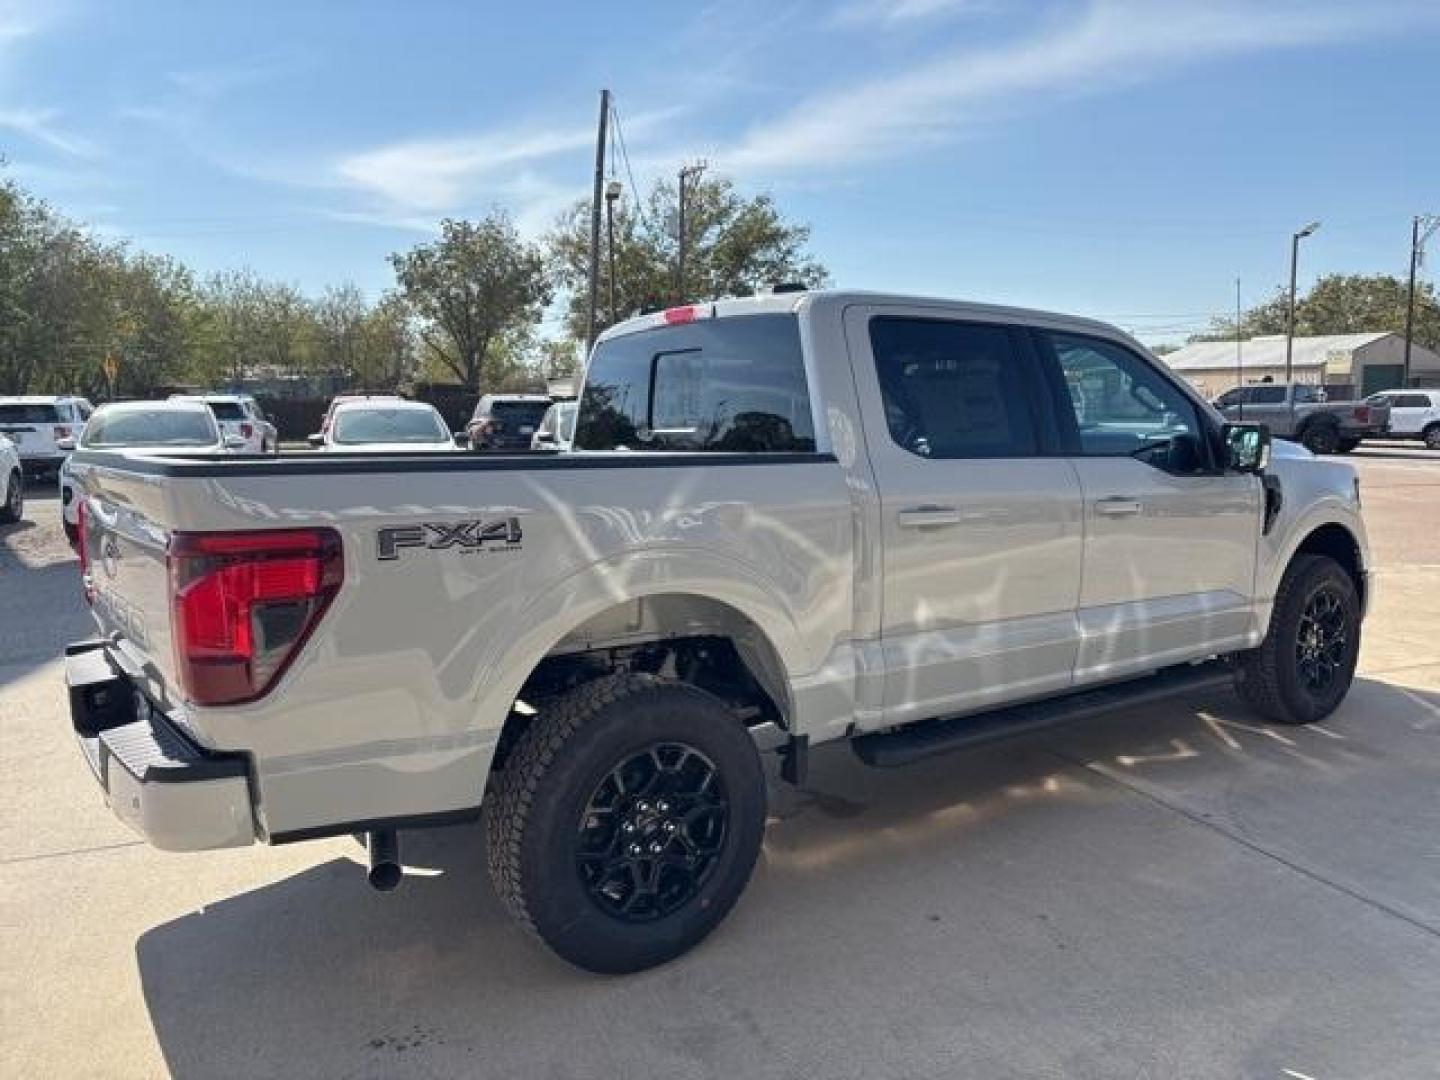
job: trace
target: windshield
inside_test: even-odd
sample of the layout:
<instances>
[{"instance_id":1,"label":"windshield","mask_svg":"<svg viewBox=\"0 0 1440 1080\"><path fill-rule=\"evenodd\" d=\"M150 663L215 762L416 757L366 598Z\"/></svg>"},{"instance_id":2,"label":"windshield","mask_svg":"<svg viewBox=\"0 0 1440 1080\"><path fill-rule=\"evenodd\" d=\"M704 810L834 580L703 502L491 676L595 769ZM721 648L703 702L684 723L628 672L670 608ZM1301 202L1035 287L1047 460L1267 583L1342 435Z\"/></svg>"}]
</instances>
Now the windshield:
<instances>
[{"instance_id":1,"label":"windshield","mask_svg":"<svg viewBox=\"0 0 1440 1080\"><path fill-rule=\"evenodd\" d=\"M395 443L421 443L452 442L452 437L433 410L368 408L340 411L335 418L334 441L338 444Z\"/></svg>"},{"instance_id":2,"label":"windshield","mask_svg":"<svg viewBox=\"0 0 1440 1080\"><path fill-rule=\"evenodd\" d=\"M538 426L549 407L549 403L544 401L532 402L500 401L491 403L490 418L505 424Z\"/></svg>"},{"instance_id":3,"label":"windshield","mask_svg":"<svg viewBox=\"0 0 1440 1080\"><path fill-rule=\"evenodd\" d=\"M89 449L135 446L213 446L219 441L212 421L202 411L169 409L106 411L102 409L93 415L85 428L80 445Z\"/></svg>"},{"instance_id":4,"label":"windshield","mask_svg":"<svg viewBox=\"0 0 1440 1080\"><path fill-rule=\"evenodd\" d=\"M0 423L29 423L50 424L57 423L59 419L56 407L50 404L28 403L0 403Z\"/></svg>"}]
</instances>

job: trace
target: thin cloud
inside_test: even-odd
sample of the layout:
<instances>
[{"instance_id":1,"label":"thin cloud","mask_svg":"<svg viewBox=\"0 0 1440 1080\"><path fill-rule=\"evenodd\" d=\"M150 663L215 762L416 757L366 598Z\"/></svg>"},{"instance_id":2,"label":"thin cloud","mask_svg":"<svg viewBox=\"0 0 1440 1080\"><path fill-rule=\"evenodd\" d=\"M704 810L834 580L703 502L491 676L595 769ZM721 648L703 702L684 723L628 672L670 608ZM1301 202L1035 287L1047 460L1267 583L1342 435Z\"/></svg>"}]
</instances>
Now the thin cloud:
<instances>
[{"instance_id":1,"label":"thin cloud","mask_svg":"<svg viewBox=\"0 0 1440 1080\"><path fill-rule=\"evenodd\" d=\"M963 13L970 14L993 10L994 6L991 0L856 0L841 6L833 15L832 22L837 25L847 26L876 24L891 25L914 23L938 17Z\"/></svg>"},{"instance_id":2,"label":"thin cloud","mask_svg":"<svg viewBox=\"0 0 1440 1080\"><path fill-rule=\"evenodd\" d=\"M29 140L74 157L94 157L97 151L93 143L81 137L65 131L54 123L60 115L57 110L26 108L0 108L0 129L9 130Z\"/></svg>"},{"instance_id":3,"label":"thin cloud","mask_svg":"<svg viewBox=\"0 0 1440 1080\"><path fill-rule=\"evenodd\" d=\"M762 173L842 165L894 156L955 138L958 133L1039 97L1094 92L1161 74L1166 69L1227 55L1338 42L1399 32L1418 23L1437 19L1440 9L1426 2L1359 5L1280 2L1260 6L1238 3L1203 4L1174 0L1093 0L1067 21L1047 21L1036 34L986 49L957 51L884 78L812 96L778 119L755 126L732 147L715 152L725 167L741 172Z\"/></svg>"}]
</instances>

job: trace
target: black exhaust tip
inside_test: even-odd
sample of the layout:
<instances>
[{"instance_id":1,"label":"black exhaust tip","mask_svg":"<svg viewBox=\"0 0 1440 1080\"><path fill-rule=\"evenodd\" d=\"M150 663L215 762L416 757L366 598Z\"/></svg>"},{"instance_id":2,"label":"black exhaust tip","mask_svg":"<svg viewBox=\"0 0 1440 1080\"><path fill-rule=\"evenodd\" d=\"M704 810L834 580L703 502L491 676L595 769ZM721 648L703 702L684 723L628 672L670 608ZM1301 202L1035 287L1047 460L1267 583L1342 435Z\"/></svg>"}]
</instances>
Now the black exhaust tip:
<instances>
[{"instance_id":1,"label":"black exhaust tip","mask_svg":"<svg viewBox=\"0 0 1440 1080\"><path fill-rule=\"evenodd\" d=\"M368 859L367 881L377 891L390 891L397 887L403 876L403 869L399 861L397 833L393 830L374 830L365 834Z\"/></svg>"}]
</instances>

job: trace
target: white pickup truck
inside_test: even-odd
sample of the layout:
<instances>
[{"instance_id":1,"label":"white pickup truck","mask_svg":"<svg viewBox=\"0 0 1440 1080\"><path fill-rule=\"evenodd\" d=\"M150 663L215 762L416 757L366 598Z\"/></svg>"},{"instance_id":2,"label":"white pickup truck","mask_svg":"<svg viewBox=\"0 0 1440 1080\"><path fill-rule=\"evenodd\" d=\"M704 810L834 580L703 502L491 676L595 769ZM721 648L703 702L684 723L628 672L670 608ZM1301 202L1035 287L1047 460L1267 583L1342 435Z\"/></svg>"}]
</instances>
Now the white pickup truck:
<instances>
[{"instance_id":1,"label":"white pickup truck","mask_svg":"<svg viewBox=\"0 0 1440 1080\"><path fill-rule=\"evenodd\" d=\"M725 917L752 873L767 815L761 751L778 750L783 779L803 784L810 747L845 738L868 763L887 766L1138 700L1233 680L1256 711L1282 724L1311 722L1335 710L1351 684L1369 585L1367 548L1354 469L1269 440L1256 425L1230 425L1131 339L1109 325L1047 313L888 295L816 291L705 303L633 319L604 333L591 355L572 452L555 455L286 455L270 460L76 453L84 488L84 576L100 633L68 649L66 676L78 739L115 812L161 849L192 850L354 833L366 836L373 885L399 881L398 831L485 816L492 882L517 919L573 964L604 973L639 970L684 953Z\"/></svg>"}]
</instances>

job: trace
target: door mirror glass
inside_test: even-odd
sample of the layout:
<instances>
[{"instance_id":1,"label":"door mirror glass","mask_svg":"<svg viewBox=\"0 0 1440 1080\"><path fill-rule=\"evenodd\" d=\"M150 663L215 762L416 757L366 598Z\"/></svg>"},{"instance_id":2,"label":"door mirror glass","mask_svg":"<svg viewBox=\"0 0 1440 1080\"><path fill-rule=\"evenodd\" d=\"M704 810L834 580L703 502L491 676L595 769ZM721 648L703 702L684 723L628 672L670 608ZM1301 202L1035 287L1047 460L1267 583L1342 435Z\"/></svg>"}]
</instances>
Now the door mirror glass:
<instances>
[{"instance_id":1,"label":"door mirror glass","mask_svg":"<svg viewBox=\"0 0 1440 1080\"><path fill-rule=\"evenodd\" d=\"M318 449L324 445L324 435L319 433L314 433L307 436L307 442L310 447Z\"/></svg>"},{"instance_id":2,"label":"door mirror glass","mask_svg":"<svg viewBox=\"0 0 1440 1080\"><path fill-rule=\"evenodd\" d=\"M1234 471L1257 474L1263 472L1268 466L1270 455L1270 436L1267 426L1258 424L1225 424L1222 430L1226 468Z\"/></svg>"}]
</instances>

